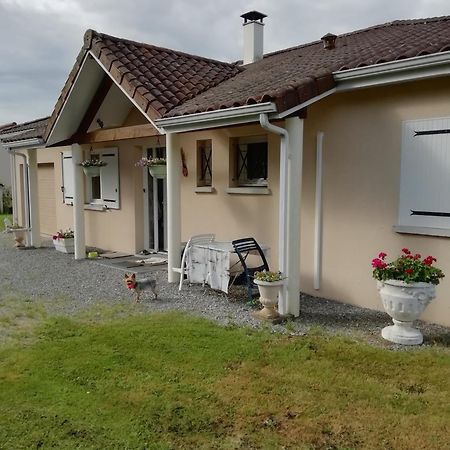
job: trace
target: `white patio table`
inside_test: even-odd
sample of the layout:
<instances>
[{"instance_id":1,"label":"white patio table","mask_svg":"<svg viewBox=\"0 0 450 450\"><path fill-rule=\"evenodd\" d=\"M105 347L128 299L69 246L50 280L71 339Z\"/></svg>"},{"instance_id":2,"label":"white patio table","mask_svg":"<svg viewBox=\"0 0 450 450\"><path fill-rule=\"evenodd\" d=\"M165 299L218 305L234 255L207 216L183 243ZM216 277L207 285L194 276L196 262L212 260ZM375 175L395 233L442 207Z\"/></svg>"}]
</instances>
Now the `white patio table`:
<instances>
[{"instance_id":1,"label":"white patio table","mask_svg":"<svg viewBox=\"0 0 450 450\"><path fill-rule=\"evenodd\" d=\"M188 267L187 276L190 283L200 283L207 284L213 289L222 291L228 294L229 283L233 268L241 266L238 260L232 260L232 255L235 251L231 241L214 241L208 244L201 244L193 246L191 250L190 263ZM269 247L261 244L262 251L267 254Z\"/></svg>"}]
</instances>

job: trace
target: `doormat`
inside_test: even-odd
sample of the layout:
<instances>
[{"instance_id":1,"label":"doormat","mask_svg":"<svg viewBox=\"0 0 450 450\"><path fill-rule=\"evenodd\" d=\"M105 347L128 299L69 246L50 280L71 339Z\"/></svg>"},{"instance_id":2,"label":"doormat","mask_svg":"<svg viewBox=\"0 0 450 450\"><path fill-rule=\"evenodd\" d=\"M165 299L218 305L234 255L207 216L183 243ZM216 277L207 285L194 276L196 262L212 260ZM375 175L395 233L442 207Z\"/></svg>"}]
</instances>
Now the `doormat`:
<instances>
[{"instance_id":1,"label":"doormat","mask_svg":"<svg viewBox=\"0 0 450 450\"><path fill-rule=\"evenodd\" d=\"M103 258L110 259L121 258L131 256L131 254L130 253L118 252L108 252L104 253L101 253L99 256Z\"/></svg>"},{"instance_id":2,"label":"doormat","mask_svg":"<svg viewBox=\"0 0 450 450\"><path fill-rule=\"evenodd\" d=\"M135 259L135 258L117 262L110 263L116 267L127 268L134 268L138 267L151 266L162 265L167 263L167 258L155 257L156 258L139 259Z\"/></svg>"}]
</instances>

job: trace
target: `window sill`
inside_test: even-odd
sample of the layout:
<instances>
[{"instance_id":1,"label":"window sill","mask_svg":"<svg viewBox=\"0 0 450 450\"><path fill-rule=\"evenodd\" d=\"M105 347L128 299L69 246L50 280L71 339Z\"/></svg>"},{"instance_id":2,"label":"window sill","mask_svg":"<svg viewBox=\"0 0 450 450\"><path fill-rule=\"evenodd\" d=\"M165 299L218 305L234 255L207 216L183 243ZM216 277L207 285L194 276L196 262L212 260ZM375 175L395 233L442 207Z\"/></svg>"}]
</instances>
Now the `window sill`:
<instances>
[{"instance_id":1,"label":"window sill","mask_svg":"<svg viewBox=\"0 0 450 450\"><path fill-rule=\"evenodd\" d=\"M84 210L102 211L106 211L108 209L105 205L99 204L85 204L84 206Z\"/></svg>"},{"instance_id":2,"label":"window sill","mask_svg":"<svg viewBox=\"0 0 450 450\"><path fill-rule=\"evenodd\" d=\"M199 186L194 189L195 194L196 193L215 193L216 191L216 189L212 186Z\"/></svg>"},{"instance_id":3,"label":"window sill","mask_svg":"<svg viewBox=\"0 0 450 450\"><path fill-rule=\"evenodd\" d=\"M226 189L227 194L241 194L260 195L269 195L271 194L271 190L266 187L231 187Z\"/></svg>"},{"instance_id":4,"label":"window sill","mask_svg":"<svg viewBox=\"0 0 450 450\"><path fill-rule=\"evenodd\" d=\"M443 237L450 237L450 229L434 228L430 227L410 226L401 225L393 226L393 231L399 233L412 234L423 235Z\"/></svg>"}]
</instances>

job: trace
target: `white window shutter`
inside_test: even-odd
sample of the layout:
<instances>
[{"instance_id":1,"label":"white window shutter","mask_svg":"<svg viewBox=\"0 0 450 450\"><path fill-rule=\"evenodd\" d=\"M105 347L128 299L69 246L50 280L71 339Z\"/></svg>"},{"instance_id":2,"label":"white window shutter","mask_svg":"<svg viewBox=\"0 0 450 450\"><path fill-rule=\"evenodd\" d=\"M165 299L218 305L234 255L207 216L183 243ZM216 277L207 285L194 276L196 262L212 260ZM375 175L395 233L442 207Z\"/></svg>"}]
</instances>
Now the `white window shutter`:
<instances>
[{"instance_id":1,"label":"white window shutter","mask_svg":"<svg viewBox=\"0 0 450 450\"><path fill-rule=\"evenodd\" d=\"M450 118L440 118L406 121L403 125L400 190L400 202L399 225L450 229L450 174Z\"/></svg>"},{"instance_id":2,"label":"white window shutter","mask_svg":"<svg viewBox=\"0 0 450 450\"><path fill-rule=\"evenodd\" d=\"M107 165L101 168L101 195L104 205L113 209L119 209L120 205L119 200L120 200L119 183L119 171L118 148L110 148L108 149L104 149L103 148L99 158L107 163Z\"/></svg>"},{"instance_id":3,"label":"white window shutter","mask_svg":"<svg viewBox=\"0 0 450 450\"><path fill-rule=\"evenodd\" d=\"M66 150L61 153L62 161L62 187L64 202L66 204L73 205L74 189L73 167L72 164L72 154L71 150Z\"/></svg>"}]
</instances>

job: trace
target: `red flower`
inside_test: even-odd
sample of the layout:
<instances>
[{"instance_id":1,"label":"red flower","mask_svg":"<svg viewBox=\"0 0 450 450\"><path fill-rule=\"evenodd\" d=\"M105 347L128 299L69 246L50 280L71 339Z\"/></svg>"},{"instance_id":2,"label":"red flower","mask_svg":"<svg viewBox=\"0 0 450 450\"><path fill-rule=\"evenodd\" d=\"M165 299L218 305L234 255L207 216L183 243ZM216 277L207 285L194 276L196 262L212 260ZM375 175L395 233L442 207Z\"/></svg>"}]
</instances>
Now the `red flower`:
<instances>
[{"instance_id":1,"label":"red flower","mask_svg":"<svg viewBox=\"0 0 450 450\"><path fill-rule=\"evenodd\" d=\"M411 274L415 271L411 268L408 269L407 270L406 268L405 273L410 274Z\"/></svg>"},{"instance_id":2,"label":"red flower","mask_svg":"<svg viewBox=\"0 0 450 450\"><path fill-rule=\"evenodd\" d=\"M377 268L381 268L381 269L386 267L388 265L381 260L382 259L376 258L372 260L372 267Z\"/></svg>"},{"instance_id":3,"label":"red flower","mask_svg":"<svg viewBox=\"0 0 450 450\"><path fill-rule=\"evenodd\" d=\"M384 259L387 255L386 253L382 252L380 252L378 256L378 258Z\"/></svg>"},{"instance_id":4,"label":"red flower","mask_svg":"<svg viewBox=\"0 0 450 450\"><path fill-rule=\"evenodd\" d=\"M403 250L401 251L407 255L411 254L410 250L409 249L405 247L406 248L401 249Z\"/></svg>"},{"instance_id":5,"label":"red flower","mask_svg":"<svg viewBox=\"0 0 450 450\"><path fill-rule=\"evenodd\" d=\"M417 253L416 255L415 253L414 260L417 260L421 258L421 255Z\"/></svg>"}]
</instances>

